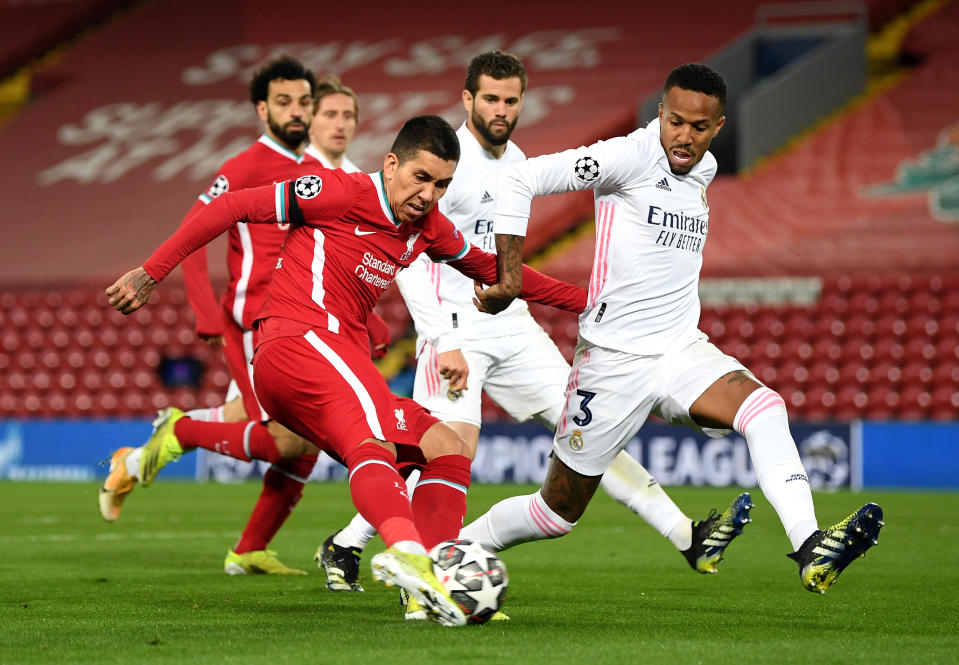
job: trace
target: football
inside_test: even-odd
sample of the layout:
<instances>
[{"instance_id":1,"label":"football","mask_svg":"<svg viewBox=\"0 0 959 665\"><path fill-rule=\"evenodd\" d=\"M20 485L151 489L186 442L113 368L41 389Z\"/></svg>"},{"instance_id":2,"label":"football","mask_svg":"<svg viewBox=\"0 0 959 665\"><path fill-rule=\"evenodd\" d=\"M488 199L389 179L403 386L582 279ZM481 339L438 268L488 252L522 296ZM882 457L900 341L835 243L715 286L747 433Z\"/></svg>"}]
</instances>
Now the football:
<instances>
[{"instance_id":1,"label":"football","mask_svg":"<svg viewBox=\"0 0 959 665\"><path fill-rule=\"evenodd\" d=\"M506 595L508 576L505 566L495 553L472 541L463 539L455 539L442 542L431 550L430 555L434 563L434 573L466 615L469 624L483 624L501 607Z\"/></svg>"}]
</instances>

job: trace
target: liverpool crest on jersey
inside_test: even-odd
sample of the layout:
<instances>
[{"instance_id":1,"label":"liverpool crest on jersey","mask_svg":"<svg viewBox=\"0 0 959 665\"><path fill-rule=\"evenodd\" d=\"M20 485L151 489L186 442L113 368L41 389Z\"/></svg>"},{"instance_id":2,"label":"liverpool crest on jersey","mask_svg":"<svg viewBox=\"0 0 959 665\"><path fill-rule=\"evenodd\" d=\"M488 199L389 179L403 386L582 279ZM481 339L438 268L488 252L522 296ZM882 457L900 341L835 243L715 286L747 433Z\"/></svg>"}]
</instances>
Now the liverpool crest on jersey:
<instances>
[{"instance_id":1,"label":"liverpool crest on jersey","mask_svg":"<svg viewBox=\"0 0 959 665\"><path fill-rule=\"evenodd\" d=\"M419 237L421 232L418 231L409 237L407 241L406 250L399 260L402 262L408 260L411 256L413 252L415 243Z\"/></svg>"}]
</instances>

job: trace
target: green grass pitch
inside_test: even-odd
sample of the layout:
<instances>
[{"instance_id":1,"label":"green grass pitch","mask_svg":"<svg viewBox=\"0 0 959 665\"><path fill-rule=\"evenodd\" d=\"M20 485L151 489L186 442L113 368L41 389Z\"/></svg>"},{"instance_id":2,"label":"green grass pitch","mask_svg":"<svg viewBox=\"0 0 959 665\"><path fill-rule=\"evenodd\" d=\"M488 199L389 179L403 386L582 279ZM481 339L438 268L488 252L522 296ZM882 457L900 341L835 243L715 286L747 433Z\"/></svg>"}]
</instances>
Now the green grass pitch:
<instances>
[{"instance_id":1,"label":"green grass pitch","mask_svg":"<svg viewBox=\"0 0 959 665\"><path fill-rule=\"evenodd\" d=\"M252 506L260 486L162 482L153 486L134 490L118 523L103 523L96 508L95 485L0 483L0 663L366 663L581 663L787 663L848 664L959 663L959 570L951 558L959 546L959 495L880 492L816 494L817 514L823 526L838 520L869 499L882 503L886 524L877 547L850 567L824 597L802 590L779 519L759 491L754 489L754 521L730 548L718 575L696 575L671 545L637 517L606 497L598 495L577 528L562 540L527 544L501 554L512 579L506 604L509 622L453 629L426 622L404 622L397 592L371 580L368 557L383 547L377 538L364 555L363 594L330 594L311 560L318 543L353 514L344 484L312 485L273 545L285 563L310 570L308 577L227 577L221 566ZM721 509L737 494L734 489L676 488L669 491L688 515L701 520L712 506ZM478 485L471 489L470 515L476 516L498 499L533 487Z\"/></svg>"}]
</instances>

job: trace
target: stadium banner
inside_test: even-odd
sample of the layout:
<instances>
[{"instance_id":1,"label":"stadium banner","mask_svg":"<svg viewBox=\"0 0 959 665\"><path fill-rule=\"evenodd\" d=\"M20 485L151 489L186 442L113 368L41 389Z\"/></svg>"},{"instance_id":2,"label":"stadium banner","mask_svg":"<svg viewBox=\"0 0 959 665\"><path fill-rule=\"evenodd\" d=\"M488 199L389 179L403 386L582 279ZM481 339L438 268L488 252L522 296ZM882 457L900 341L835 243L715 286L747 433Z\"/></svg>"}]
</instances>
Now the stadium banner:
<instances>
[{"instance_id":1,"label":"stadium banner","mask_svg":"<svg viewBox=\"0 0 959 665\"><path fill-rule=\"evenodd\" d=\"M28 421L0 421L0 480L27 481L66 481L91 482L106 476L112 451L124 445L138 445L149 437L152 430L151 420L104 421L100 420L66 420ZM170 465L163 473L165 477L193 477L195 462L188 462Z\"/></svg>"},{"instance_id":2,"label":"stadium banner","mask_svg":"<svg viewBox=\"0 0 959 665\"><path fill-rule=\"evenodd\" d=\"M924 423L920 422L866 422L862 424L863 456L863 486L872 487L939 489L959 489L959 422Z\"/></svg>"},{"instance_id":3,"label":"stadium banner","mask_svg":"<svg viewBox=\"0 0 959 665\"><path fill-rule=\"evenodd\" d=\"M111 451L122 445L134 445L147 439L152 428L149 420L109 421L0 421L0 480L46 480L91 482L106 477ZM629 453L642 462L662 485L725 486L755 486L756 480L745 441L737 434L714 440L686 428L650 423L626 446ZM473 467L473 481L484 483L541 482L545 476L553 438L541 425L530 424L492 424L484 426ZM795 425L791 427L813 487L826 490L849 487L861 467L853 429L849 424ZM269 465L264 462L243 462L201 450L165 467L162 477L203 481L238 482L261 477ZM315 481L342 480L346 470L326 455L321 455L310 479Z\"/></svg>"}]
</instances>

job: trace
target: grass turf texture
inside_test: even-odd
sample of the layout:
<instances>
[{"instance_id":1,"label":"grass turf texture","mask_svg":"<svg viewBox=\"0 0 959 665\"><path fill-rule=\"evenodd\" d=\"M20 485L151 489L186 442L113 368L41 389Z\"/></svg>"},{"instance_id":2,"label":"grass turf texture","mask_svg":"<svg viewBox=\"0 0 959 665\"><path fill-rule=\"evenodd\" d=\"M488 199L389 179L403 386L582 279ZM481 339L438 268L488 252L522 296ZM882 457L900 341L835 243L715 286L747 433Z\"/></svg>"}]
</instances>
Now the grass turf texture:
<instances>
[{"instance_id":1,"label":"grass turf texture","mask_svg":"<svg viewBox=\"0 0 959 665\"><path fill-rule=\"evenodd\" d=\"M784 556L790 547L771 505L754 489L754 521L730 548L717 576L694 574L674 548L632 513L600 494L570 536L560 540L522 545L502 554L511 575L506 622L454 629L403 620L397 592L371 580L368 558L384 546L377 538L364 554L361 581L367 590L364 594L329 593L311 559L317 545L353 514L344 484L309 485L300 505L272 545L287 565L308 569L309 577L227 577L221 566L259 491L259 486L161 482L148 489L136 488L117 523L103 523L96 509L96 486L0 482L0 662L338 663L722 663L954 663L959 649L959 573L952 559L959 541L959 495L884 492L816 494L817 512L823 526L838 520L869 499L884 506L886 523L878 547L850 567L824 597L801 589L795 564ZM721 510L737 494L734 489L676 488L669 492L690 517L701 520L712 506ZM471 517L479 514L495 500L533 487L479 485L471 489Z\"/></svg>"}]
</instances>

